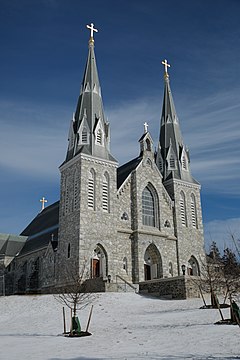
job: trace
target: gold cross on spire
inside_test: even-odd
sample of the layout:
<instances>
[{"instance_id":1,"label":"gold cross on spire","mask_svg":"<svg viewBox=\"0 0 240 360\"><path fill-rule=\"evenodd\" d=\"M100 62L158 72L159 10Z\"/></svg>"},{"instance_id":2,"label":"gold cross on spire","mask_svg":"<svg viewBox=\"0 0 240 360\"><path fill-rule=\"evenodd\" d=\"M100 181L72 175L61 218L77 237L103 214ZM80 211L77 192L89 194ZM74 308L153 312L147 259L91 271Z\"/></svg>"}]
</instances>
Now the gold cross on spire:
<instances>
[{"instance_id":1,"label":"gold cross on spire","mask_svg":"<svg viewBox=\"0 0 240 360\"><path fill-rule=\"evenodd\" d=\"M168 67L170 67L170 63L169 65L166 59L163 61L162 62L163 66L164 64L165 70L165 75L168 76Z\"/></svg>"},{"instance_id":2,"label":"gold cross on spire","mask_svg":"<svg viewBox=\"0 0 240 360\"><path fill-rule=\"evenodd\" d=\"M92 22L90 25L86 25L87 28L90 29L90 39L93 40L94 40L93 37L94 32L98 32L98 30L94 28L94 24Z\"/></svg>"},{"instance_id":3,"label":"gold cross on spire","mask_svg":"<svg viewBox=\"0 0 240 360\"><path fill-rule=\"evenodd\" d=\"M42 203L42 207L41 211L43 211L45 207L45 204L47 201L44 196L41 200L40 198L40 202Z\"/></svg>"}]
</instances>

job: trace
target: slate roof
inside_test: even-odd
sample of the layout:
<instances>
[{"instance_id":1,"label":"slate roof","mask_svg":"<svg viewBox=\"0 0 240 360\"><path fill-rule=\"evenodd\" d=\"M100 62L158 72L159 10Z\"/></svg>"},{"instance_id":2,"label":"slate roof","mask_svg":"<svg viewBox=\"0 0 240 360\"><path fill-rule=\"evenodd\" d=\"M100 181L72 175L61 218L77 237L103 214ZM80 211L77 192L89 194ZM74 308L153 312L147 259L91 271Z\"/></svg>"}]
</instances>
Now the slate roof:
<instances>
[{"instance_id":1,"label":"slate roof","mask_svg":"<svg viewBox=\"0 0 240 360\"><path fill-rule=\"evenodd\" d=\"M143 157L139 156L138 157L124 164L117 169L117 188L119 189L120 187L131 172L136 169L136 168L141 161Z\"/></svg>"},{"instance_id":2,"label":"slate roof","mask_svg":"<svg viewBox=\"0 0 240 360\"><path fill-rule=\"evenodd\" d=\"M161 120L160 139L161 152L163 160L166 165L167 160L167 156L172 153L174 156L176 161L175 163L176 169L170 169L166 166L163 166L164 170L163 175L163 180L165 181L174 178L182 180L188 182L199 184L191 175L190 166L188 171L182 170L182 165L180 159L184 148L189 161L189 152L184 144L179 122L174 103L170 87L169 76L165 74L165 82L163 103Z\"/></svg>"},{"instance_id":3,"label":"slate roof","mask_svg":"<svg viewBox=\"0 0 240 360\"><path fill-rule=\"evenodd\" d=\"M30 252L35 251L48 246L49 242L53 239L54 241L51 242L54 249L57 247L58 234L59 220L59 200L53 204L47 207L36 216L33 220L23 231L20 235L28 236L27 240L19 255L20 256Z\"/></svg>"},{"instance_id":4,"label":"slate roof","mask_svg":"<svg viewBox=\"0 0 240 360\"><path fill-rule=\"evenodd\" d=\"M9 234L4 234L0 233L0 255L2 256L6 256L13 257L18 253L19 253L27 239L28 238L24 236L20 236Z\"/></svg>"},{"instance_id":5,"label":"slate roof","mask_svg":"<svg viewBox=\"0 0 240 360\"><path fill-rule=\"evenodd\" d=\"M94 43L93 39L90 39L88 56L81 86L81 89L75 113L70 125L69 136L69 145L65 162L67 162L79 153L90 155L116 162L115 158L110 153L108 147L110 139L109 124L105 117L100 85L94 48ZM95 143L95 131L98 125L104 133L102 140L102 147ZM81 145L81 133L83 126L88 132L88 142Z\"/></svg>"},{"instance_id":6,"label":"slate roof","mask_svg":"<svg viewBox=\"0 0 240 360\"><path fill-rule=\"evenodd\" d=\"M165 180L165 181L175 178L173 179L177 179L193 183L199 185L201 184L197 181L197 180L193 178L191 174L188 173L190 172L183 173L181 177L180 177L178 173L175 173L171 172L167 177Z\"/></svg>"}]
</instances>

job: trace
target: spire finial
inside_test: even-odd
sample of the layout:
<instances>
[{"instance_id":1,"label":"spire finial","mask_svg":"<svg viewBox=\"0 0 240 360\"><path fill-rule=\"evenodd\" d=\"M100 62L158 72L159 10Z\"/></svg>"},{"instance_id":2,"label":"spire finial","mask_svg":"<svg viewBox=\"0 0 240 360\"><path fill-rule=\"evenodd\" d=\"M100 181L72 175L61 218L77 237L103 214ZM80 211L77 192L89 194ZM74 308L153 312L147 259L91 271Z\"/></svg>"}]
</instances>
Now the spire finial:
<instances>
[{"instance_id":1,"label":"spire finial","mask_svg":"<svg viewBox=\"0 0 240 360\"><path fill-rule=\"evenodd\" d=\"M90 25L86 25L86 26L90 31L90 38L89 42L94 42L94 37L93 39L94 32L98 32L98 30L94 28L94 24L92 22Z\"/></svg>"},{"instance_id":2,"label":"spire finial","mask_svg":"<svg viewBox=\"0 0 240 360\"><path fill-rule=\"evenodd\" d=\"M148 131L148 126L149 126L147 122L145 121L144 125L143 123L144 127L144 133L145 135Z\"/></svg>"},{"instance_id":3,"label":"spire finial","mask_svg":"<svg viewBox=\"0 0 240 360\"><path fill-rule=\"evenodd\" d=\"M169 76L168 71L168 67L172 66L169 64L168 63L166 59L163 61L162 62L163 66L164 64L165 70L165 75L164 73L165 78L168 78Z\"/></svg>"},{"instance_id":4,"label":"spire finial","mask_svg":"<svg viewBox=\"0 0 240 360\"><path fill-rule=\"evenodd\" d=\"M41 201L42 205L41 211L43 211L45 207L45 204L47 201L44 196L41 200L40 198L40 203Z\"/></svg>"}]
</instances>

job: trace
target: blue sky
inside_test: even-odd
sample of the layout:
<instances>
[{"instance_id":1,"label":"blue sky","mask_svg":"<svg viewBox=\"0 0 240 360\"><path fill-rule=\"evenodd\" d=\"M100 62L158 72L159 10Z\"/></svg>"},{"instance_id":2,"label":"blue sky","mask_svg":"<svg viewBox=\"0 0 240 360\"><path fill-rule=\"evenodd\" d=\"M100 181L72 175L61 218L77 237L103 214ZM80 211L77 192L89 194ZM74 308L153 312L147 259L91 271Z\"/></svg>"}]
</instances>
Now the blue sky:
<instances>
[{"instance_id":1,"label":"blue sky","mask_svg":"<svg viewBox=\"0 0 240 360\"><path fill-rule=\"evenodd\" d=\"M50 204L59 199L59 174L58 167L65 158L69 123L76 106L88 50L89 32L85 25L93 22L99 31L95 36L95 50L105 109L111 128L111 151L121 164L136 156L139 151L138 140L143 132L143 122L148 121L151 135L157 145L163 93L163 67L160 62L166 58L171 65L169 72L172 91L185 143L190 149L192 174L202 185L202 201L206 243L216 240L221 248L229 244L230 231L240 238L240 155L240 43L240 1L236 0L137 0L103 0L99 1L65 0L0 0L0 158L0 232L20 233L40 209L40 197L45 196Z\"/></svg>"}]
</instances>

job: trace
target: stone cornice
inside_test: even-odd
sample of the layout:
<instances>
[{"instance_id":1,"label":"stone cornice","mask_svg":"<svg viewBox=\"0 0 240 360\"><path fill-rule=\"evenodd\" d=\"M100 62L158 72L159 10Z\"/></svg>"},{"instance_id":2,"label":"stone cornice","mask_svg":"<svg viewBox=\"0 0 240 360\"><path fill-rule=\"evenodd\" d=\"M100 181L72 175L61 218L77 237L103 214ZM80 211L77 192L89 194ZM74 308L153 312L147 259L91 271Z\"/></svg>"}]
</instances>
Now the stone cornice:
<instances>
[{"instance_id":1,"label":"stone cornice","mask_svg":"<svg viewBox=\"0 0 240 360\"><path fill-rule=\"evenodd\" d=\"M118 228L117 231L119 233L123 233L127 234L132 235L135 233L138 233L140 235L149 235L159 237L165 238L166 240L170 240L177 241L177 238L174 236L168 235L160 232L150 231L140 230L136 230L132 231L131 229L124 229Z\"/></svg>"},{"instance_id":2,"label":"stone cornice","mask_svg":"<svg viewBox=\"0 0 240 360\"><path fill-rule=\"evenodd\" d=\"M125 233L130 235L134 232L130 229L123 229L119 228L118 227L117 232L121 233Z\"/></svg>"},{"instance_id":3,"label":"stone cornice","mask_svg":"<svg viewBox=\"0 0 240 360\"><path fill-rule=\"evenodd\" d=\"M79 154L75 156L67 162L63 164L59 167L60 171L64 170L70 166L73 165L81 159L89 161L93 163L104 165L106 165L110 167L116 168L118 167L118 163L114 161L103 159L96 157L91 156L93 155L88 155L80 153L81 154Z\"/></svg>"},{"instance_id":4,"label":"stone cornice","mask_svg":"<svg viewBox=\"0 0 240 360\"><path fill-rule=\"evenodd\" d=\"M166 186L173 183L175 186L175 184L178 185L190 188L194 189L198 188L196 189L201 189L201 185L199 184L190 183L179 179L172 179L168 180L164 182L164 186Z\"/></svg>"}]
</instances>

